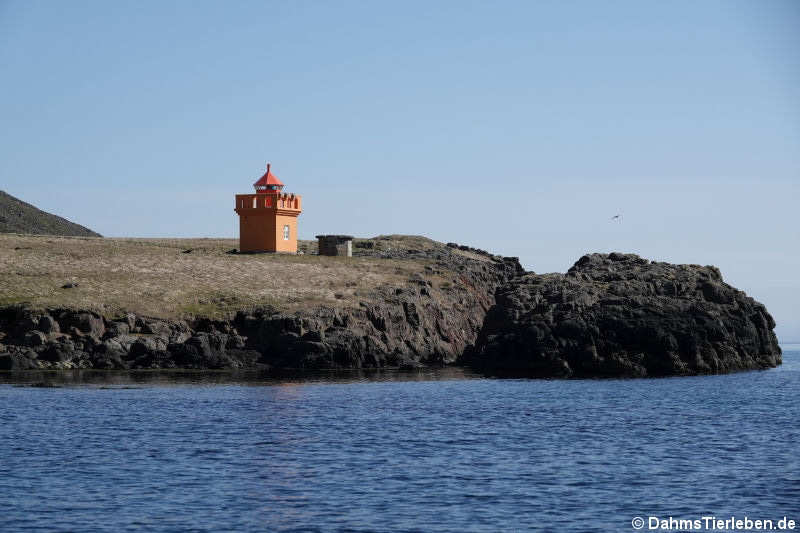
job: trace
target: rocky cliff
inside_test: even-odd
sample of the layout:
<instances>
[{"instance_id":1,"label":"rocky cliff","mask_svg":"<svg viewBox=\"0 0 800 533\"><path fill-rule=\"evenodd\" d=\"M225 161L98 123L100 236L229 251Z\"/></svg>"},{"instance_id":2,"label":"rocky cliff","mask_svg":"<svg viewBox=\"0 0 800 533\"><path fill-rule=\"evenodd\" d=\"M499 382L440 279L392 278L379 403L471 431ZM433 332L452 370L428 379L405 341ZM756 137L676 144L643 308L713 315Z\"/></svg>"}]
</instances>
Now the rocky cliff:
<instances>
[{"instance_id":1,"label":"rocky cliff","mask_svg":"<svg viewBox=\"0 0 800 533\"><path fill-rule=\"evenodd\" d=\"M32 309L22 305L6 306L0 313L0 369L69 368L133 369L144 368L280 368L309 369L407 367L453 363L476 338L487 310L494 304L495 289L523 271L516 258L504 258L462 246L437 244L421 250L385 246L383 242L367 241L358 252L381 259L408 260L425 267L401 283L385 283L360 295L356 305L307 307L290 312L273 305L238 312L231 320L190 319L186 320L149 318L128 313L123 316L105 317L94 311L63 308Z\"/></svg>"},{"instance_id":2,"label":"rocky cliff","mask_svg":"<svg viewBox=\"0 0 800 533\"><path fill-rule=\"evenodd\" d=\"M775 324L764 306L724 282L717 268L651 262L631 254L595 254L582 257L565 275L524 273L516 258L506 258L451 243L446 245L417 237L389 236L357 241L355 253L367 263L350 263L312 256L291 263L267 256L240 262L221 253L204 257L202 265L215 265L294 272L314 283L337 287L333 300L302 299L292 307L289 301L303 290L301 280L284 277L295 284L286 292L286 304L250 305L224 318L183 317L158 318L128 312L105 317L97 311L66 306L8 305L0 309L0 370L87 368L110 369L199 368L324 369L373 368L460 364L494 374L546 377L633 377L721 373L780 365L782 355L773 331ZM341 277L359 268L378 282L352 290L355 281L307 274L332 269Z\"/></svg>"},{"instance_id":3,"label":"rocky cliff","mask_svg":"<svg viewBox=\"0 0 800 533\"><path fill-rule=\"evenodd\" d=\"M565 274L525 275L509 281L498 290L495 305L489 312L475 345L465 353L461 363L493 373L543 377L656 376L721 373L773 367L781 363L781 352L773 329L776 324L764 306L724 282L716 267L651 262L633 254L586 254Z\"/></svg>"}]
</instances>

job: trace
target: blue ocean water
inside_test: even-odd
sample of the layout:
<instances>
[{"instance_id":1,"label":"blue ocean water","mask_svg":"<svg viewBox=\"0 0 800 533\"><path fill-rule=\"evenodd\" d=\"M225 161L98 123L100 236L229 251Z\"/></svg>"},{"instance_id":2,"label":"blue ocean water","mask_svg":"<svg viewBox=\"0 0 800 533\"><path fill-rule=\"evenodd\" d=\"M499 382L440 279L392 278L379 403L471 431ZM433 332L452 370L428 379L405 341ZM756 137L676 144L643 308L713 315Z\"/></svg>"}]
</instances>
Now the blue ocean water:
<instances>
[{"instance_id":1,"label":"blue ocean water","mask_svg":"<svg viewBox=\"0 0 800 533\"><path fill-rule=\"evenodd\" d=\"M705 516L800 520L800 346L785 346L784 365L774 370L720 376L642 380L593 380L569 381L485 379L452 370L272 380L230 378L223 375L113 375L45 378L68 384L60 388L22 387L6 374L0 387L0 532L60 531L346 531L359 532L632 531L634 516L694 519Z\"/></svg>"}]
</instances>

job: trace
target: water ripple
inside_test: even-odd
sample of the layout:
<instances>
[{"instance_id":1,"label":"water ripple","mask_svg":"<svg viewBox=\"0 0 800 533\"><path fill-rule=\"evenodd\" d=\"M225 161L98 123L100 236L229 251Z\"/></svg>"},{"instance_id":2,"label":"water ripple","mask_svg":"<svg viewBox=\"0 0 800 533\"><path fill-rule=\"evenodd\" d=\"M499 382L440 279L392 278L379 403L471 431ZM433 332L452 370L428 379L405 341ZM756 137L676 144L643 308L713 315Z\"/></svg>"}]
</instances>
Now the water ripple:
<instances>
[{"instance_id":1,"label":"water ripple","mask_svg":"<svg viewBox=\"0 0 800 533\"><path fill-rule=\"evenodd\" d=\"M279 531L362 532L629 531L632 516L757 515L764 518L797 517L800 498L800 461L796 452L800 436L800 352L786 351L784 367L769 371L726 376L644 380L490 380L471 375L429 371L408 375L379 374L304 378L224 380L220 377L134 378L91 376L84 380L62 375L62 388L35 388L0 385L0 531Z\"/></svg>"}]
</instances>

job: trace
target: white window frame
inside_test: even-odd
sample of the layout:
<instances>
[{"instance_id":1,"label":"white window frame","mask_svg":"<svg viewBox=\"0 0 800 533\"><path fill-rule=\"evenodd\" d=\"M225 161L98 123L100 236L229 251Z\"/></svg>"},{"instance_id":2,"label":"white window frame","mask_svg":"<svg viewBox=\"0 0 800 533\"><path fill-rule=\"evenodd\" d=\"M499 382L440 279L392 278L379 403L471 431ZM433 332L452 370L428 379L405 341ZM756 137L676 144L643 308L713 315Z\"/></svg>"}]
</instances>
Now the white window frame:
<instances>
[{"instance_id":1,"label":"white window frame","mask_svg":"<svg viewBox=\"0 0 800 533\"><path fill-rule=\"evenodd\" d=\"M290 238L290 226L288 225L284 225L283 230L283 240L288 241Z\"/></svg>"}]
</instances>

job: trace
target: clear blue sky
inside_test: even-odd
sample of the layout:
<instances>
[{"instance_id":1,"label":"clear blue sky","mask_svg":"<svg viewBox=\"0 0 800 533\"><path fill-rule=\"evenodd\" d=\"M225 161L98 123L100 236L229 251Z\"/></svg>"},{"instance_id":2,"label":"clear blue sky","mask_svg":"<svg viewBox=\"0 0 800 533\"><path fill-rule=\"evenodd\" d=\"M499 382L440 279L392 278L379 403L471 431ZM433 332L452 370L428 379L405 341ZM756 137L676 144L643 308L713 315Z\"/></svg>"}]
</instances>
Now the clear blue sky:
<instances>
[{"instance_id":1,"label":"clear blue sky","mask_svg":"<svg viewBox=\"0 0 800 533\"><path fill-rule=\"evenodd\" d=\"M520 257L525 266L538 272L564 271L585 252L621 250L659 260L719 265L726 280L767 304L777 321L781 340L800 339L800 234L797 211L800 194L800 1L580 2L286 2L0 2L0 189L110 236L236 236L233 194L250 191L268 159L288 190L305 196L299 236L312 239L316 233L421 234Z\"/></svg>"}]
</instances>

